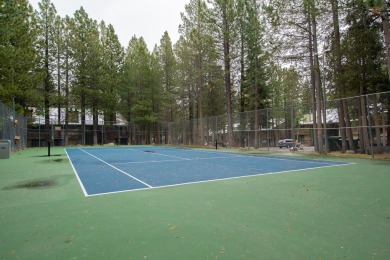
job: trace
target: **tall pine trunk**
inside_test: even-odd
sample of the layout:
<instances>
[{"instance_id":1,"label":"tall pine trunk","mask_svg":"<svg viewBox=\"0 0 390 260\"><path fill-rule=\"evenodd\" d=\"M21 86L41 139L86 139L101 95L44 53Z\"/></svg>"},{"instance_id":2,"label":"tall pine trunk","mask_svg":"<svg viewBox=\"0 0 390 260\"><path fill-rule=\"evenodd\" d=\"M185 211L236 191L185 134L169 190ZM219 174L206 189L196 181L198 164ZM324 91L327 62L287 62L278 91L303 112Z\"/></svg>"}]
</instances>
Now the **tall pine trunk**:
<instances>
[{"instance_id":1,"label":"tall pine trunk","mask_svg":"<svg viewBox=\"0 0 390 260\"><path fill-rule=\"evenodd\" d=\"M68 134L69 116L69 75L70 71L69 64L69 56L68 52L66 52L65 57L65 116L64 135L64 145L67 146L68 144L69 132ZM67 43L66 49L67 48L69 47Z\"/></svg>"},{"instance_id":2,"label":"tall pine trunk","mask_svg":"<svg viewBox=\"0 0 390 260\"><path fill-rule=\"evenodd\" d=\"M316 106L316 99L315 78L315 72L314 59L313 42L313 38L312 38L310 33L312 30L312 25L310 17L310 12L306 11L307 18L308 22L309 40L308 44L309 50L310 60L309 58L310 72L310 85L311 89L310 90L311 94L312 114L313 120L312 118L313 124L313 133L311 134L312 138L312 143L314 146L315 151L318 151L317 131L318 127L317 125Z\"/></svg>"},{"instance_id":3,"label":"tall pine trunk","mask_svg":"<svg viewBox=\"0 0 390 260\"><path fill-rule=\"evenodd\" d=\"M85 134L86 128L86 99L85 95L84 90L82 90L81 97L81 125L82 129L81 142L82 145L86 145L86 132Z\"/></svg>"},{"instance_id":4,"label":"tall pine trunk","mask_svg":"<svg viewBox=\"0 0 390 260\"><path fill-rule=\"evenodd\" d=\"M338 0L331 0L332 10L333 26L334 32L333 45L335 57L335 68L334 66L335 82L336 93L338 98L343 98L342 91L343 86L340 79L341 69L342 65L341 58L342 60L341 53L340 35L339 20L339 13ZM341 152L345 152L347 149L346 135L345 124L345 113L341 99L338 102L338 110L339 126L342 143Z\"/></svg>"},{"instance_id":5,"label":"tall pine trunk","mask_svg":"<svg viewBox=\"0 0 390 260\"><path fill-rule=\"evenodd\" d=\"M359 106L360 132L359 130L360 136L360 140L361 148L365 154L370 154L370 148L368 134L368 129L367 112L366 108L367 106L365 98L365 94L364 87L362 81L360 83L360 91Z\"/></svg>"},{"instance_id":6,"label":"tall pine trunk","mask_svg":"<svg viewBox=\"0 0 390 260\"><path fill-rule=\"evenodd\" d=\"M60 51L61 51L58 41L57 44L57 83L57 98L58 120L58 124L61 124L61 107L62 109L61 94L61 58Z\"/></svg>"},{"instance_id":7,"label":"tall pine trunk","mask_svg":"<svg viewBox=\"0 0 390 260\"><path fill-rule=\"evenodd\" d=\"M321 107L322 103L321 94L322 93L321 88L321 77L318 54L317 30L317 24L316 20L315 15L311 14L311 23L312 27L311 27L314 57L314 75L315 95L317 119L317 132L318 150L319 154L324 152L323 128L322 121L322 112L321 114L322 109Z\"/></svg>"},{"instance_id":8,"label":"tall pine trunk","mask_svg":"<svg viewBox=\"0 0 390 260\"><path fill-rule=\"evenodd\" d=\"M255 145L254 143L254 148L258 149L259 138L258 134L259 124L259 102L258 91L259 93L258 87L259 89L258 83L259 85L258 78L258 58L259 57L255 56L255 67L254 82L255 100L255 108L254 115L255 113L254 132L255 136L254 139ZM254 48L257 49L257 46Z\"/></svg>"},{"instance_id":9,"label":"tall pine trunk","mask_svg":"<svg viewBox=\"0 0 390 260\"><path fill-rule=\"evenodd\" d=\"M382 20L382 25L385 41L385 46L387 66L389 80L390 82L390 30L389 15L388 11L387 4L388 1L383 1L383 5L381 14Z\"/></svg>"},{"instance_id":10,"label":"tall pine trunk","mask_svg":"<svg viewBox=\"0 0 390 260\"><path fill-rule=\"evenodd\" d=\"M49 37L48 26L46 23L45 28L45 48L44 67L45 73L44 86L45 90L44 91L44 97L45 119L45 124L46 134L45 136L46 142L50 142L51 138L50 113L50 94L51 90L50 81L49 58Z\"/></svg>"},{"instance_id":11,"label":"tall pine trunk","mask_svg":"<svg viewBox=\"0 0 390 260\"><path fill-rule=\"evenodd\" d=\"M233 142L233 121L232 104L231 81L231 71L230 65L231 67L230 48L230 30L228 21L227 10L227 4L225 0L222 6L223 32L223 38L224 60L224 71L225 93L226 97L227 119L228 119L227 126L227 137L228 135L227 146L232 148Z\"/></svg>"},{"instance_id":12,"label":"tall pine trunk","mask_svg":"<svg viewBox=\"0 0 390 260\"><path fill-rule=\"evenodd\" d=\"M246 123L243 116L242 117L243 111L244 113L246 109L246 105L245 88L244 84L245 80L245 58L244 33L242 29L240 32L240 113L240 128L239 143L240 147L244 147L245 145L245 139L244 134L242 134L245 130L245 125Z\"/></svg>"},{"instance_id":13,"label":"tall pine trunk","mask_svg":"<svg viewBox=\"0 0 390 260\"><path fill-rule=\"evenodd\" d=\"M356 151L357 148L356 147L353 138L353 133L351 125L350 113L350 109L349 109L347 100L343 98L342 102L343 110L344 110L345 120L346 133L349 143L349 149L355 151Z\"/></svg>"}]
</instances>

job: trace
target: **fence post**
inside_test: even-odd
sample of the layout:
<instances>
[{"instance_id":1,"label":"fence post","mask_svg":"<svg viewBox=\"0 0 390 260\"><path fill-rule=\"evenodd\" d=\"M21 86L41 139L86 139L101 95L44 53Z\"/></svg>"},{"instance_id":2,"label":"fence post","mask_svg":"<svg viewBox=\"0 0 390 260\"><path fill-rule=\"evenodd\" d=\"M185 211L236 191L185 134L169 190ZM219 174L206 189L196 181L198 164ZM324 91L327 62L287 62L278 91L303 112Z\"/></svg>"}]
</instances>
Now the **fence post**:
<instances>
[{"instance_id":1,"label":"fence post","mask_svg":"<svg viewBox=\"0 0 390 260\"><path fill-rule=\"evenodd\" d=\"M270 109L266 108L266 118L267 122L266 123L267 139L267 149L269 152L270 148L270 144L269 131L269 114L268 110Z\"/></svg>"},{"instance_id":2,"label":"fence post","mask_svg":"<svg viewBox=\"0 0 390 260\"><path fill-rule=\"evenodd\" d=\"M370 144L370 148L372 157L373 160L374 158L374 153L373 146L372 133L371 120L369 106L369 101L367 93L366 95L366 107L368 120L368 124L369 130L368 128L369 132L368 130Z\"/></svg>"},{"instance_id":3,"label":"fence post","mask_svg":"<svg viewBox=\"0 0 390 260\"><path fill-rule=\"evenodd\" d=\"M249 129L250 131L249 126L249 118L248 111L246 111L246 124L245 128L246 132L246 145L249 150Z\"/></svg>"},{"instance_id":4,"label":"fence post","mask_svg":"<svg viewBox=\"0 0 390 260\"><path fill-rule=\"evenodd\" d=\"M107 121L103 121L101 127L101 145L104 145L104 126L106 122Z\"/></svg>"},{"instance_id":5,"label":"fence post","mask_svg":"<svg viewBox=\"0 0 390 260\"><path fill-rule=\"evenodd\" d=\"M218 123L217 116L215 116L215 125L214 138L216 142L218 139Z\"/></svg>"},{"instance_id":6,"label":"fence post","mask_svg":"<svg viewBox=\"0 0 390 260\"><path fill-rule=\"evenodd\" d=\"M0 108L2 112L1 120L2 122L1 121L2 125L2 139L5 139L5 130L4 132L5 126L5 118L4 114L5 116L4 112L5 108L4 110L4 104L0 102L0 106L1 106Z\"/></svg>"}]
</instances>

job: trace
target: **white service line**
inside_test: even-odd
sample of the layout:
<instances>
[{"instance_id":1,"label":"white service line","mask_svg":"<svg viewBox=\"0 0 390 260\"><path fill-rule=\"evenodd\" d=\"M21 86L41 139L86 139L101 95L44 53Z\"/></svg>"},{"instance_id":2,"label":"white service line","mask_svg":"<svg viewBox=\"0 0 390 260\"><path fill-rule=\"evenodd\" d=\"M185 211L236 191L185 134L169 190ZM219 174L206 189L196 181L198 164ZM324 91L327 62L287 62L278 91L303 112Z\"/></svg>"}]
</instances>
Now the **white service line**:
<instances>
[{"instance_id":1,"label":"white service line","mask_svg":"<svg viewBox=\"0 0 390 260\"><path fill-rule=\"evenodd\" d=\"M80 150L89 155L102 162L116 170L126 175L143 184L150 188L152 188L154 187L150 185L137 178L126 172L116 167L111 164L108 163L101 159L86 151L80 148L79 148Z\"/></svg>"}]
</instances>

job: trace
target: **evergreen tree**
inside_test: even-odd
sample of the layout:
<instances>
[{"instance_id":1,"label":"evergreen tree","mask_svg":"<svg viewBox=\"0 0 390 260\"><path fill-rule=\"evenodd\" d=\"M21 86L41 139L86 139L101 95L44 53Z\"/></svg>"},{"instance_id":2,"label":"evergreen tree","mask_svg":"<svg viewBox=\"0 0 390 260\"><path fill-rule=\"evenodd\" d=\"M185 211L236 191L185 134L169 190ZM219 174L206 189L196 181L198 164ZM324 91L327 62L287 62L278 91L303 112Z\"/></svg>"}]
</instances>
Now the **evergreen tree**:
<instances>
[{"instance_id":1,"label":"evergreen tree","mask_svg":"<svg viewBox=\"0 0 390 260\"><path fill-rule=\"evenodd\" d=\"M208 11L205 1L200 0L192 0L185 7L185 13L181 14L183 23L180 27L181 34L185 37L189 52L186 58L190 64L188 78L190 81L189 86L190 88L188 92L189 96L188 117L191 121L190 132L190 142L195 143L195 133L199 134L201 139L203 139L203 130L202 120L204 107L203 102L204 95L205 79L207 74L206 61L208 50L210 46L210 37L206 18ZM199 141L203 144L203 140Z\"/></svg>"},{"instance_id":2,"label":"evergreen tree","mask_svg":"<svg viewBox=\"0 0 390 260\"><path fill-rule=\"evenodd\" d=\"M343 77L342 79L346 86L349 95L364 95L378 91L385 81L386 77L382 69L382 55L383 47L380 35L380 28L378 24L367 18L367 10L363 1L357 0L350 4L351 11L347 17L350 26L345 38L342 43L342 50L346 62L343 68ZM367 129L368 123L367 109L368 105L364 97L362 97L359 103L351 113L359 117L359 125L362 126L359 130L360 148L366 153L370 153L370 148Z\"/></svg>"},{"instance_id":3,"label":"evergreen tree","mask_svg":"<svg viewBox=\"0 0 390 260\"><path fill-rule=\"evenodd\" d=\"M65 28L65 20L58 16L55 17L54 25L53 40L53 44L55 48L55 54L54 52L55 58L55 64L54 69L52 73L56 88L56 96L54 102L57 106L57 111L58 121L57 119L58 124L62 124L61 119L62 117L61 112L64 105L64 99L65 101L64 92L65 87L63 79L64 73L64 64L65 36L64 32Z\"/></svg>"},{"instance_id":4,"label":"evergreen tree","mask_svg":"<svg viewBox=\"0 0 390 260\"><path fill-rule=\"evenodd\" d=\"M157 52L159 63L161 69L162 75L162 79L161 77L164 92L163 95L164 99L162 111L166 113L163 117L166 121L171 122L175 121L176 113L177 115L176 101L177 97L176 96L177 91L175 79L176 63L175 57L173 51L172 43L168 33L166 31L160 41L160 45Z\"/></svg>"},{"instance_id":5,"label":"evergreen tree","mask_svg":"<svg viewBox=\"0 0 390 260\"><path fill-rule=\"evenodd\" d=\"M138 136L139 139L135 140L137 143L150 144L151 142L151 131L155 122L158 120L158 114L154 109L154 85L152 85L151 66L151 56L147 48L147 45L142 37L138 39L134 36L130 41L126 52L121 93L123 98L122 103L126 104L121 108L125 107L122 111L126 114L126 118L129 122L133 122L139 126L139 130L144 134Z\"/></svg>"},{"instance_id":6,"label":"evergreen tree","mask_svg":"<svg viewBox=\"0 0 390 260\"><path fill-rule=\"evenodd\" d=\"M36 42L37 33L34 13L32 8L29 4L27 0L13 1L15 0L1 0L0 3L0 94L0 100L10 106L15 102L16 109L23 113L28 107L33 106L37 103L38 96L36 92L36 87L42 75L36 71L37 63L37 53L34 46Z\"/></svg>"},{"instance_id":7,"label":"evergreen tree","mask_svg":"<svg viewBox=\"0 0 390 260\"><path fill-rule=\"evenodd\" d=\"M249 127L254 131L254 147L258 149L259 141L258 131L260 127L260 120L264 122L264 119L260 119L258 114L260 109L265 107L268 96L267 89L265 84L266 80L264 61L264 53L262 49L262 44L263 29L260 23L260 16L259 12L260 8L256 2L251 0L242 0L238 1L238 9L240 21L239 23L240 41L240 72L241 76L240 89L240 112L254 110L254 121L249 123L253 126ZM243 131L246 127L246 119L242 118L240 125Z\"/></svg>"},{"instance_id":8,"label":"evergreen tree","mask_svg":"<svg viewBox=\"0 0 390 260\"><path fill-rule=\"evenodd\" d=\"M71 43L72 26L73 24L72 19L67 15L63 20L63 29L62 33L63 37L63 52L62 75L64 88L63 91L64 92L63 103L65 110L65 121L64 125L65 129L64 141L64 145L68 145L68 131L66 131L69 125L69 121L73 121L73 117L70 115L73 113L72 108L75 108L75 100L72 94L71 90L71 86L73 86L74 79L73 74L73 55Z\"/></svg>"},{"instance_id":9,"label":"evergreen tree","mask_svg":"<svg viewBox=\"0 0 390 260\"><path fill-rule=\"evenodd\" d=\"M150 81L150 85L153 90L151 96L153 107L153 113L157 116L159 121L166 122L167 111L165 110L167 106L164 102L166 101L165 97L166 93L164 89L163 76L164 75L162 67L160 65L160 58L157 45L156 45L151 55L150 64L151 76ZM158 122L153 122L153 140L158 144L160 144L164 141L166 144L169 140L166 138L165 140L161 140L161 136L160 134L163 130L165 133L167 129L161 129L161 124L157 123ZM173 100L176 105L177 97L172 95ZM175 113L174 115L177 119L177 111L175 108ZM176 78L172 81L176 83ZM175 76L176 74L176 67L175 69Z\"/></svg>"},{"instance_id":10,"label":"evergreen tree","mask_svg":"<svg viewBox=\"0 0 390 260\"><path fill-rule=\"evenodd\" d=\"M41 89L43 98L43 104L45 119L45 125L46 133L45 138L47 142L52 138L51 133L51 125L55 122L51 122L50 113L50 108L54 102L56 96L54 78L56 50L55 45L55 37L54 39L55 28L56 10L54 6L50 0L43 0L39 4L39 11L37 17L39 28L39 37L38 46L41 59L41 68L44 74L44 78Z\"/></svg>"},{"instance_id":11,"label":"evergreen tree","mask_svg":"<svg viewBox=\"0 0 390 260\"><path fill-rule=\"evenodd\" d=\"M136 36L133 36L129 42L128 46L125 53L124 62L122 70L122 74L120 87L119 92L120 100L119 111L125 118L129 122L133 124L134 120L133 115L131 111L131 108L135 99L133 95L133 86L135 86L136 82L135 58L136 52L136 48L138 40ZM134 136L130 136L129 143L135 142Z\"/></svg>"},{"instance_id":12,"label":"evergreen tree","mask_svg":"<svg viewBox=\"0 0 390 260\"><path fill-rule=\"evenodd\" d=\"M217 40L219 47L223 54L221 56L224 66L224 80L226 103L227 125L227 143L228 147L232 147L233 143L233 97L232 74L232 53L237 31L235 30L235 26L237 19L237 15L235 11L236 5L236 0L210 0L211 10L210 22L213 26L214 36Z\"/></svg>"},{"instance_id":13,"label":"evergreen tree","mask_svg":"<svg viewBox=\"0 0 390 260\"><path fill-rule=\"evenodd\" d=\"M221 98L225 95L220 91L224 84L215 84L223 78L221 68L218 64L219 60L215 41L213 37L212 27L209 20L210 12L205 1L201 0L192 0L185 7L185 12L181 14L183 23L179 26L182 37L176 47L176 51L179 62L179 74L185 74L181 76L183 87L182 92L186 97L186 107L189 111L185 113L190 122L190 143L196 142L205 143L204 138L204 131L209 132L210 126L204 126L203 116L220 115L225 113L225 101L221 102Z\"/></svg>"},{"instance_id":14,"label":"evergreen tree","mask_svg":"<svg viewBox=\"0 0 390 260\"><path fill-rule=\"evenodd\" d=\"M178 87L178 93L177 98L181 101L177 102L179 103L177 118L179 120L187 120L191 118L190 114L192 110L190 109L191 103L191 94L193 82L192 72L193 70L191 55L191 48L188 42L184 37L185 36L180 36L178 41L174 47L174 52L177 60L176 75L176 80Z\"/></svg>"},{"instance_id":15,"label":"evergreen tree","mask_svg":"<svg viewBox=\"0 0 390 260\"><path fill-rule=\"evenodd\" d=\"M85 129L86 123L86 113L88 108L91 112L93 117L94 139L93 141L95 145L97 142L96 134L99 111L102 107L100 106L102 98L105 94L101 82L101 67L102 63L101 56L101 48L99 40L99 34L97 22L88 17L88 15L83 8L81 8L75 12L73 20L71 44L73 53L73 64L75 81L72 89L73 93L79 97L78 106L81 111L81 118L82 128ZM82 144L87 143L84 135L82 138Z\"/></svg>"},{"instance_id":16,"label":"evergreen tree","mask_svg":"<svg viewBox=\"0 0 390 260\"><path fill-rule=\"evenodd\" d=\"M110 23L107 27L103 21L100 24L100 30L101 52L100 54L102 58L101 73L101 83L102 91L104 94L102 97L102 108L106 125L106 130L112 129L113 124L116 119L116 111L118 110L117 101L119 98L119 88L121 81L122 70L124 59L124 51L115 32L114 28ZM113 131L106 131L110 134L106 138L106 142L114 142Z\"/></svg>"},{"instance_id":17,"label":"evergreen tree","mask_svg":"<svg viewBox=\"0 0 390 260\"><path fill-rule=\"evenodd\" d=\"M266 8L268 16L272 19L272 23L273 27L276 31L271 36L272 41L275 41L277 45L277 56L273 52L273 57L281 57L281 61L285 63L289 63L293 60L295 68L299 64L303 69L298 70L302 77L310 77L310 85L313 121L315 150L319 152L325 152L324 145L323 116L322 118L323 102L322 80L320 61L320 42L323 36L321 32L327 32L326 26L327 24L326 15L327 1L305 0L294 0L287 6L284 1L276 0L271 0ZM310 68L310 70L305 70L305 68Z\"/></svg>"}]
</instances>

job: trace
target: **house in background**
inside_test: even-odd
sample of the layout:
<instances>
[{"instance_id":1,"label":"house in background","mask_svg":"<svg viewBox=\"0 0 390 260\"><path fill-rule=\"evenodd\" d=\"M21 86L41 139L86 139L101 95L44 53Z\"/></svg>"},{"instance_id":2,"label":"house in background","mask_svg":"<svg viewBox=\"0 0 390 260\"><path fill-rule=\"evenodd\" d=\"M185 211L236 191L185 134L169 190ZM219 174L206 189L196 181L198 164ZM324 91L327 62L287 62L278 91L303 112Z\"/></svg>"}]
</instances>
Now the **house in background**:
<instances>
[{"instance_id":1,"label":"house in background","mask_svg":"<svg viewBox=\"0 0 390 260\"><path fill-rule=\"evenodd\" d=\"M65 109L60 109L60 119L58 116L58 108L50 108L50 121L48 127L45 124L45 116L37 113L36 109L31 109L31 114L29 121L27 134L28 144L29 147L38 147L47 146L49 141L55 146L64 145L74 146L77 145L94 145L94 136L96 136L98 144L114 143L121 144L127 143L128 138L127 133L127 121L119 114L116 115L115 121L111 122L104 121L104 115L98 115L98 125L97 129L94 129L93 124L93 118L92 113L88 110L86 111L85 120L85 126L83 127L80 111L74 110L68 112L68 123L65 122Z\"/></svg>"},{"instance_id":2,"label":"house in background","mask_svg":"<svg viewBox=\"0 0 390 260\"><path fill-rule=\"evenodd\" d=\"M304 114L303 118L299 122L299 129L297 130L297 134L298 138L296 138L297 140L306 145L314 146L314 142L312 136L314 136L313 118L313 114L311 113L309 114ZM337 109L328 109L326 115L326 133L328 137L333 136L340 136L338 114Z\"/></svg>"}]
</instances>

